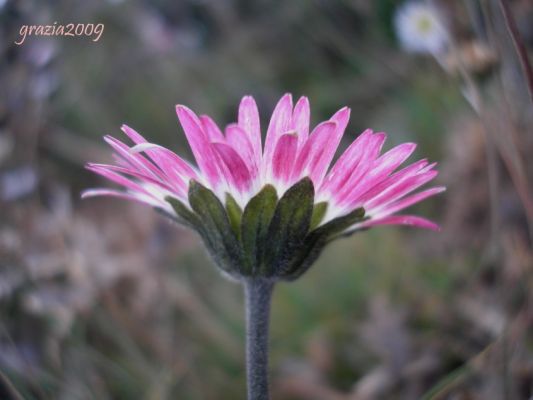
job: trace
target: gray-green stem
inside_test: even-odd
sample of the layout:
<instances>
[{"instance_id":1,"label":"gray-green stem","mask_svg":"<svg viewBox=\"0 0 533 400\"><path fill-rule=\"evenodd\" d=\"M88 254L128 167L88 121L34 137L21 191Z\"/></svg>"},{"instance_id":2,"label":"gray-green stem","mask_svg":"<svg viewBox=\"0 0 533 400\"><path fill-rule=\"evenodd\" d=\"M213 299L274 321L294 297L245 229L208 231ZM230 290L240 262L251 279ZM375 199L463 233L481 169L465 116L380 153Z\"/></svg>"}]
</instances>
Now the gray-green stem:
<instances>
[{"instance_id":1,"label":"gray-green stem","mask_svg":"<svg viewBox=\"0 0 533 400\"><path fill-rule=\"evenodd\" d=\"M268 347L270 310L271 298L273 290L274 282L261 278L251 278L244 281L246 304L246 352L247 384L248 400L269 400L268 374Z\"/></svg>"}]
</instances>

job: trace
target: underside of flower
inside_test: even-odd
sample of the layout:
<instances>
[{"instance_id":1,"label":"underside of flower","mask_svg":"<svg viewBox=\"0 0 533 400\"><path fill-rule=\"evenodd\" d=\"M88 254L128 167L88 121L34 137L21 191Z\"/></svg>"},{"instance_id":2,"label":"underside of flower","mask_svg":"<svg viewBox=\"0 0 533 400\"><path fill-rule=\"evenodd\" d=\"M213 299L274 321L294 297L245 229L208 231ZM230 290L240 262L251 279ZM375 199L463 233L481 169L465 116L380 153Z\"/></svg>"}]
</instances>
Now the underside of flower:
<instances>
[{"instance_id":1,"label":"underside of flower","mask_svg":"<svg viewBox=\"0 0 533 400\"><path fill-rule=\"evenodd\" d=\"M291 280L301 275L316 259L325 245L340 235L347 234L345 229L364 220L364 208L358 208L347 214L320 225L327 208L327 202L314 204L314 189L312 180L307 176L292 186L279 198L274 186L267 184L242 209L229 193L224 205L214 193L196 181L191 181L188 198L191 209L179 200L172 197L166 198L176 210L178 222L191 227L199 233L213 258L224 271L235 278L245 277L260 277Z\"/></svg>"},{"instance_id":2,"label":"underside of flower","mask_svg":"<svg viewBox=\"0 0 533 400\"><path fill-rule=\"evenodd\" d=\"M83 196L110 195L143 202L199 233L219 267L234 277L265 277L275 279L295 279L309 267L329 241L372 226L392 224L412 225L437 230L437 225L421 217L394 214L445 189L439 186L411 194L438 174L433 165L423 159L397 171L398 167L412 154L416 146L412 143L404 143L380 155L386 135L367 130L357 138L330 168L333 158L349 120L350 110L345 107L310 131L310 109L308 99L302 96L293 107L291 95L287 94L278 102L270 121L263 147L257 105L251 96L244 97L239 107L237 123L228 125L223 133L210 117L197 115L185 106L176 106L177 114L197 163L197 167L190 164L168 149L148 142L131 128L123 125L123 131L134 143L132 147L108 135L105 139L114 150L117 161L116 165L89 164L87 168L125 187L126 191L95 189L86 191Z\"/></svg>"}]
</instances>

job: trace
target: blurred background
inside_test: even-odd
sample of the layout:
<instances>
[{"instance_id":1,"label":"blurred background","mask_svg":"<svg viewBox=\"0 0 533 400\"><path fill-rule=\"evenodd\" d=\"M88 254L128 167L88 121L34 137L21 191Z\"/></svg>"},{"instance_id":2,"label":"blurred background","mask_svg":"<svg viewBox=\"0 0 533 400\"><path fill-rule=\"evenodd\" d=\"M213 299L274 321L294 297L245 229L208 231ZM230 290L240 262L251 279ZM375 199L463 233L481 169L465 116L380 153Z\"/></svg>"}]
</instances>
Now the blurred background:
<instances>
[{"instance_id":1,"label":"blurred background","mask_svg":"<svg viewBox=\"0 0 533 400\"><path fill-rule=\"evenodd\" d=\"M415 156L440 162L438 181L449 191L412 209L441 223L442 233L394 227L378 228L330 245L315 266L296 283L278 285L274 297L271 333L271 367L273 398L286 400L447 399L530 399L533 395L533 257L531 244L533 228L533 108L527 83L527 53L533 45L533 1L507 1L507 19L498 0L453 0L435 4L448 27L451 44L445 52L411 52L397 39L395 17L406 3L392 0L249 0L108 0L90 1L0 0L0 399L243 399L245 394L243 308L242 288L219 277L194 233L175 227L147 207L109 198L79 200L83 188L112 185L83 169L85 162L110 162L112 154L102 141L104 133L121 137L120 124L127 123L147 137L193 159L173 110L177 102L212 116L221 125L235 121L238 101L247 93L258 100L264 128L277 99L285 92L309 96L315 125L346 104L353 112L341 150L367 127L388 132L388 147L408 140L420 143ZM98 42L86 37L27 37L21 46L14 45L22 25L23 24L103 23L106 27Z\"/></svg>"}]
</instances>

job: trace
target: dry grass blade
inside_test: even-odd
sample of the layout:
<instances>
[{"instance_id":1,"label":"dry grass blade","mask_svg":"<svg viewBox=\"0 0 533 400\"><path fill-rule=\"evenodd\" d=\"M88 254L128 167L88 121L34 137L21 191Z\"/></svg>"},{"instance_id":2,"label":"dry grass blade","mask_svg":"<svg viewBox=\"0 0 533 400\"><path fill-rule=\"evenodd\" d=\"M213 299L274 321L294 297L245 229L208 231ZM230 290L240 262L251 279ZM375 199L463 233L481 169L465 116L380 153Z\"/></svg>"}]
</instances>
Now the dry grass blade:
<instances>
[{"instance_id":1,"label":"dry grass blade","mask_svg":"<svg viewBox=\"0 0 533 400\"><path fill-rule=\"evenodd\" d=\"M507 29L511 37L519 59L522 67L524 76L527 83L528 91L533 107L533 69L532 69L527 50L521 37L517 26L511 11L506 1L504 0L499 0L500 7L502 12Z\"/></svg>"},{"instance_id":2,"label":"dry grass blade","mask_svg":"<svg viewBox=\"0 0 533 400\"><path fill-rule=\"evenodd\" d=\"M23 396L22 396L14 386L8 377L1 371L0 372L0 381L9 395L14 400L24 400Z\"/></svg>"},{"instance_id":3,"label":"dry grass blade","mask_svg":"<svg viewBox=\"0 0 533 400\"><path fill-rule=\"evenodd\" d=\"M420 399L423 400L434 400L443 399L446 394L458 384L469 376L472 371L468 365L465 365L458 368L450 373L441 380L429 391Z\"/></svg>"},{"instance_id":4,"label":"dry grass blade","mask_svg":"<svg viewBox=\"0 0 533 400\"><path fill-rule=\"evenodd\" d=\"M468 377L482 366L487 356L492 350L500 342L501 338L491 343L471 359L461 366L451 372L443 378L427 392L421 397L421 400L437 400L446 398L445 396L450 394L450 391L457 387L461 382L465 381Z\"/></svg>"}]
</instances>

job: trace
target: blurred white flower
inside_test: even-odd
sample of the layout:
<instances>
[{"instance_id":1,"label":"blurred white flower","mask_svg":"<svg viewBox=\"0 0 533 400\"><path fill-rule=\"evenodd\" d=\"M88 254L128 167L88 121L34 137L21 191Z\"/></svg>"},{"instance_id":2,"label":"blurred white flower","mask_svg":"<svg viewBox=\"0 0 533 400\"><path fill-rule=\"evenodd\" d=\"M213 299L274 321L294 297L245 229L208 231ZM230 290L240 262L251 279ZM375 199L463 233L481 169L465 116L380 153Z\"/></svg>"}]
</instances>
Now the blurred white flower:
<instances>
[{"instance_id":1,"label":"blurred white flower","mask_svg":"<svg viewBox=\"0 0 533 400\"><path fill-rule=\"evenodd\" d=\"M427 3L418 1L414 1L406 3L398 8L395 17L395 27L397 36L400 42L405 49L412 52L430 53L434 55L441 53L447 47L449 40L449 36L448 31L444 17L441 12L437 7Z\"/></svg>"}]
</instances>

